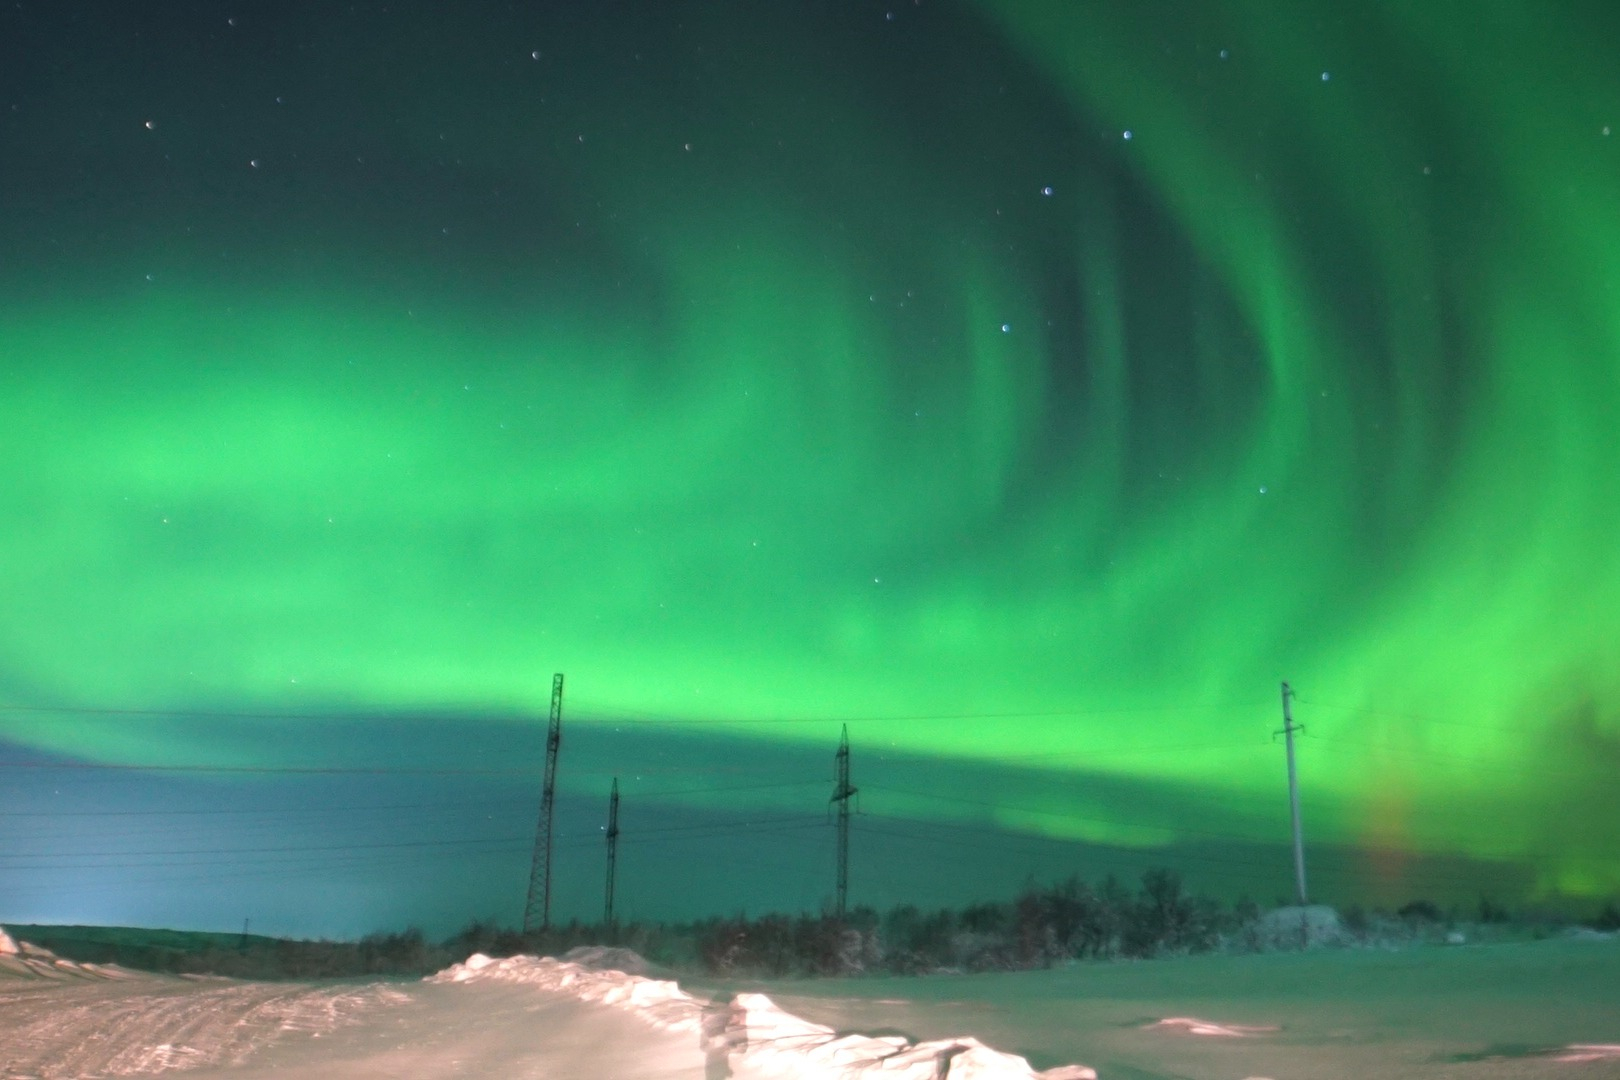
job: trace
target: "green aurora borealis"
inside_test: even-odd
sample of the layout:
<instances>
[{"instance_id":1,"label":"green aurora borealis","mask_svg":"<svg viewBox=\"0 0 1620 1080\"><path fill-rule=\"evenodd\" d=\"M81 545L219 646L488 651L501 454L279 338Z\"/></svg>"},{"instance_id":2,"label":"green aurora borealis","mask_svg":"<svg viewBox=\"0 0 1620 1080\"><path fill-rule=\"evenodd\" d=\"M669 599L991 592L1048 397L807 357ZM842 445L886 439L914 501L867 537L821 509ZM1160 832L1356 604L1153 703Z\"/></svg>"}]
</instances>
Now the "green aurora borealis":
<instances>
[{"instance_id":1,"label":"green aurora borealis","mask_svg":"<svg viewBox=\"0 0 1620 1080\"><path fill-rule=\"evenodd\" d=\"M995 820L1002 828L1151 848L1179 833L1115 823L1079 778L1103 774L1217 799L1282 801L1278 682L1294 682L1313 842L1528 866L1526 897L1620 890L1620 297L1620 73L1604 50L1620 27L1612 4L1324 2L893 3L672 3L432 8L168 5L162 18L76 3L0 15L0 492L0 734L15 748L106 762L299 764L323 752L294 718L255 743L216 738L211 724L147 725L71 709L232 710L281 716L476 711L543 718L552 671L568 673L571 723L662 719L829 755L837 724L765 721L848 719L858 748L1051 774Z\"/></svg>"}]
</instances>

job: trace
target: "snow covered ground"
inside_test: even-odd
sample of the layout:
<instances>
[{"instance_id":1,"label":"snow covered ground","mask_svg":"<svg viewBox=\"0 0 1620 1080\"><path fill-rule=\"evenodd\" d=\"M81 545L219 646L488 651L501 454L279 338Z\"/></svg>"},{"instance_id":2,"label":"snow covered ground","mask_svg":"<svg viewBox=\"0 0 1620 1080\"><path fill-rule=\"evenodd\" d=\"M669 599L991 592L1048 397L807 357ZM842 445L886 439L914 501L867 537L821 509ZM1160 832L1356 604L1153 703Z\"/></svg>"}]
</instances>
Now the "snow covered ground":
<instances>
[{"instance_id":1,"label":"snow covered ground","mask_svg":"<svg viewBox=\"0 0 1620 1080\"><path fill-rule=\"evenodd\" d=\"M1036 1076L1066 1080L1092 1075L1088 1062L1103 1080L1290 1080L1421 1077L1466 1080L1553 1077L1575 1080L1620 1077L1620 941L1596 939L1395 951L1323 951L1080 966L1045 972L706 986L689 992L670 982L601 969L612 962L637 971L634 956L590 952L566 960L473 958L426 980L297 984L168 977L68 962L0 939L0 1079L34 1080L183 1073L187 1078L324 1077L340 1080L458 1077L539 1078L825 1078L829 1080L1006 1080Z\"/></svg>"},{"instance_id":2,"label":"snow covered ground","mask_svg":"<svg viewBox=\"0 0 1620 1080\"><path fill-rule=\"evenodd\" d=\"M1202 956L1183 959L1078 965L1049 971L945 977L808 981L757 985L794 1014L832 1026L903 1030L917 1039L964 1029L991 1045L1024 1055L1036 1066L1083 1059L1105 1080L1243 1080L1254 1076L1279 1080L1497 1080L1548 1077L1576 1080L1620 1078L1620 938L1588 933L1539 942Z\"/></svg>"},{"instance_id":3,"label":"snow covered ground","mask_svg":"<svg viewBox=\"0 0 1620 1080\"><path fill-rule=\"evenodd\" d=\"M0 962L0 1079L47 1080L154 1075L182 1071L189 1077L319 1076L341 1080L464 1077L630 1080L672 1078L868 1077L894 1080L1033 1080L1036 1075L1022 1059L990 1049L971 1038L947 1038L919 1044L898 1035L874 1038L835 1031L785 1014L761 994L741 994L718 1001L692 997L674 983L599 967L620 958L611 949L579 957L587 963L528 957L494 960L478 955L424 981L328 984L280 984L159 976L60 960L46 951L22 946ZM1074 1066L1040 1073L1042 1080L1082 1080L1096 1074Z\"/></svg>"}]
</instances>

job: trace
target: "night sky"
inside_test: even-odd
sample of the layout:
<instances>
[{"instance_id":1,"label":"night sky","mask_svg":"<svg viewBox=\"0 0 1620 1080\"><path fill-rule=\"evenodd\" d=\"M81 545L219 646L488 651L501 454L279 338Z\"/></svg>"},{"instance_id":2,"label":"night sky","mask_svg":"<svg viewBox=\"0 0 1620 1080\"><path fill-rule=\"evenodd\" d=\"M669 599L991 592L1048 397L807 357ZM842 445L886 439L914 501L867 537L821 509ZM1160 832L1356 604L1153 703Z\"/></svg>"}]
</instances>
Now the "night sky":
<instances>
[{"instance_id":1,"label":"night sky","mask_svg":"<svg viewBox=\"0 0 1620 1080\"><path fill-rule=\"evenodd\" d=\"M435 930L522 914L552 672L566 673L556 911L598 915L607 785L625 789L620 913L650 917L821 907L832 895L831 756L847 722L860 797L850 902L946 904L1012 895L1025 878L1177 867L1196 887L1268 901L1291 893L1279 683L1293 683L1313 895L1327 902L1591 900L1620 890L1620 138L1620 7L1612 3L933 0L131 4L23 0L0 14L0 918L351 934L413 921Z\"/></svg>"}]
</instances>

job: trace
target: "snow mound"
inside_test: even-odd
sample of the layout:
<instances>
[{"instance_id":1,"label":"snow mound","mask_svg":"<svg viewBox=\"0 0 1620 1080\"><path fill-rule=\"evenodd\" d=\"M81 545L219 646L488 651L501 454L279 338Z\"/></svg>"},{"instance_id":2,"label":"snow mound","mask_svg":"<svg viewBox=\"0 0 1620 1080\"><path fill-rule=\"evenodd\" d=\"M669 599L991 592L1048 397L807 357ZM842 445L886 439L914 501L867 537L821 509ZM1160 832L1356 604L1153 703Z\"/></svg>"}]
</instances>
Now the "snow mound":
<instances>
[{"instance_id":1,"label":"snow mound","mask_svg":"<svg viewBox=\"0 0 1620 1080\"><path fill-rule=\"evenodd\" d=\"M499 960L478 953L426 980L433 983L496 981L522 984L632 1011L657 1028L695 1034L709 1061L744 1075L764 1077L815 1077L819 1080L1048 1080L1095 1080L1096 1071L1076 1064L1036 1073L1024 1058L994 1050L970 1037L914 1042L903 1037L842 1034L784 1011L763 994L745 993L704 1003L683 991L675 982L652 979L611 968L602 971L580 962L605 963L616 950L574 951L581 959L520 956Z\"/></svg>"},{"instance_id":2,"label":"snow mound","mask_svg":"<svg viewBox=\"0 0 1620 1080\"><path fill-rule=\"evenodd\" d=\"M651 973L648 963L638 954L629 948L601 946L577 946L563 955L561 960L599 971L618 971L630 975L647 976Z\"/></svg>"},{"instance_id":3,"label":"snow mound","mask_svg":"<svg viewBox=\"0 0 1620 1080\"><path fill-rule=\"evenodd\" d=\"M1248 1037L1256 1034L1277 1032L1279 1028L1275 1026L1242 1025L1218 1023L1190 1017L1173 1017L1162 1019L1147 1025L1148 1029L1159 1029L1180 1030L1193 1035L1225 1037Z\"/></svg>"},{"instance_id":4,"label":"snow mound","mask_svg":"<svg viewBox=\"0 0 1620 1080\"><path fill-rule=\"evenodd\" d=\"M0 979L8 978L58 980L111 980L131 978L134 974L118 966L76 962L60 958L51 951L24 941L19 943L0 928Z\"/></svg>"},{"instance_id":5,"label":"snow mound","mask_svg":"<svg viewBox=\"0 0 1620 1080\"><path fill-rule=\"evenodd\" d=\"M1620 1060L1620 1044L1571 1044L1553 1059L1560 1062L1579 1063Z\"/></svg>"},{"instance_id":6,"label":"snow mound","mask_svg":"<svg viewBox=\"0 0 1620 1080\"><path fill-rule=\"evenodd\" d=\"M596 970L577 962L546 957L519 956L498 960L476 953L467 960L426 978L430 982L451 982L498 981L530 985L546 991L563 992L587 1001L632 1009L653 1026L666 1030L699 1032L703 1005L680 989L674 982L652 979L616 970Z\"/></svg>"},{"instance_id":7,"label":"snow mound","mask_svg":"<svg viewBox=\"0 0 1620 1080\"><path fill-rule=\"evenodd\" d=\"M840 1035L831 1028L809 1022L782 1010L764 994L742 993L728 1003L716 1002L706 1018L704 1048L711 1058L722 1055L751 1075L790 1077L810 1076L832 1080L864 1080L870 1076L907 1080L1096 1080L1095 1070L1082 1066L1067 1066L1036 1073L1023 1057L996 1051L970 1036L913 1043L901 1036Z\"/></svg>"}]
</instances>

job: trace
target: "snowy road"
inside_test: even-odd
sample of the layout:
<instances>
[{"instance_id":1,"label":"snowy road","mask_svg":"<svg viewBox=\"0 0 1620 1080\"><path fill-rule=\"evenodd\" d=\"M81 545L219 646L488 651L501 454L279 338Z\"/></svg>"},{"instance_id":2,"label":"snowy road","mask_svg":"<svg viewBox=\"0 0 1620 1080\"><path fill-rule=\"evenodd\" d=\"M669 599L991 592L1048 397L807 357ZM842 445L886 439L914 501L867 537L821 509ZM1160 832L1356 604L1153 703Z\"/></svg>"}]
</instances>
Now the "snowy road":
<instances>
[{"instance_id":1,"label":"snowy road","mask_svg":"<svg viewBox=\"0 0 1620 1080\"><path fill-rule=\"evenodd\" d=\"M239 1062L258 1049L280 1039L323 1035L390 1001L397 993L383 986L318 989L302 986L204 981L140 976L112 982L29 982L0 986L0 1077L52 1080L100 1075L140 1075L207 1064Z\"/></svg>"},{"instance_id":2,"label":"snowy road","mask_svg":"<svg viewBox=\"0 0 1620 1080\"><path fill-rule=\"evenodd\" d=\"M80 1080L91 1077L146 1076L182 1070L185 1077L321 1076L342 1080L457 1077L546 1078L703 1078L705 1061L692 1035L656 1031L632 1014L517 985L448 986L416 982L326 986L201 981L139 976L114 982L0 982L0 1078L10 1080Z\"/></svg>"},{"instance_id":3,"label":"snowy road","mask_svg":"<svg viewBox=\"0 0 1620 1080\"><path fill-rule=\"evenodd\" d=\"M612 1077L628 1080L687 1080L704 1077L704 1060L696 1039L687 1033L659 1032L632 1015L599 1005L512 985L449 986L417 983L403 987L403 999L319 1039L284 1040L241 1066L219 1074L239 1080L256 1077L320 1076L341 1080L449 1077L578 1080L601 1080Z\"/></svg>"}]
</instances>

